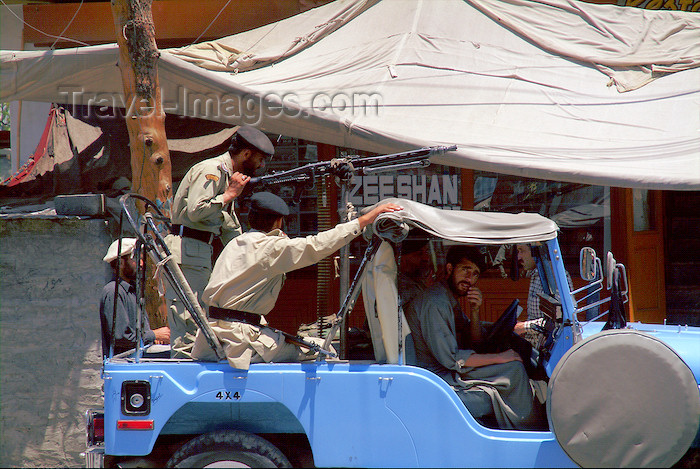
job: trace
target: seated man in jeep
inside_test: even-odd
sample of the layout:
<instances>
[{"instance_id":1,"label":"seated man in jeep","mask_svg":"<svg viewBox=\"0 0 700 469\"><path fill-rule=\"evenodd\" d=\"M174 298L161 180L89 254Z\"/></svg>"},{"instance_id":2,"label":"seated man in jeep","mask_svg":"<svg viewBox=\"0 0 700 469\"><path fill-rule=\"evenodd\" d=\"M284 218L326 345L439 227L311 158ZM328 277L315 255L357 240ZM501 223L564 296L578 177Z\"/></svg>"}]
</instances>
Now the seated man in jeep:
<instances>
[{"instance_id":1,"label":"seated man in jeep","mask_svg":"<svg viewBox=\"0 0 700 469\"><path fill-rule=\"evenodd\" d=\"M406 314L415 345L417 364L435 373L452 386L473 416L479 419L495 419L500 429L527 429L536 428L540 422L542 402L535 397L536 383L530 382L520 355L511 349L498 353L475 353L482 338L482 328L479 311L482 303L482 294L476 283L482 270L482 259L476 247L460 245L451 247L447 254L445 269L446 279L427 288L423 294L416 297L408 306ZM457 300L465 296L471 309L466 317Z\"/></svg>"}]
</instances>

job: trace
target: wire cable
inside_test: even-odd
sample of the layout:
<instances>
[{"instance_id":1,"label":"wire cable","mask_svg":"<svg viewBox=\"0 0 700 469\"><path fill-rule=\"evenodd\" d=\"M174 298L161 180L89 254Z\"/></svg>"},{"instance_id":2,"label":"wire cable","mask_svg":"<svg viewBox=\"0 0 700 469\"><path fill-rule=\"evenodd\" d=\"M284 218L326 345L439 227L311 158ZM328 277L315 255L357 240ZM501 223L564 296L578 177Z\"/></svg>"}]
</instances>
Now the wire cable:
<instances>
[{"instance_id":1,"label":"wire cable","mask_svg":"<svg viewBox=\"0 0 700 469\"><path fill-rule=\"evenodd\" d=\"M212 20L208 25L202 32L190 45L192 45L198 42L199 40L208 30L218 18L224 10L230 4L231 0L228 0L224 6L222 7L218 13Z\"/></svg>"},{"instance_id":2,"label":"wire cable","mask_svg":"<svg viewBox=\"0 0 700 469\"><path fill-rule=\"evenodd\" d=\"M81 1L73 16L65 27L61 32L58 37L62 37L65 32L70 26L76 17L82 6L83 6L84 0L81 0ZM57 43L59 39L57 37L54 42L52 44L50 48L50 49L54 49L56 44Z\"/></svg>"},{"instance_id":3,"label":"wire cable","mask_svg":"<svg viewBox=\"0 0 700 469\"><path fill-rule=\"evenodd\" d=\"M65 40L86 46L90 45L81 41L66 37L60 36L56 36L45 32L29 24L21 18L6 4L4 0L0 0L0 1L8 10L12 15L20 21L26 26L48 37L63 40Z\"/></svg>"}]
</instances>

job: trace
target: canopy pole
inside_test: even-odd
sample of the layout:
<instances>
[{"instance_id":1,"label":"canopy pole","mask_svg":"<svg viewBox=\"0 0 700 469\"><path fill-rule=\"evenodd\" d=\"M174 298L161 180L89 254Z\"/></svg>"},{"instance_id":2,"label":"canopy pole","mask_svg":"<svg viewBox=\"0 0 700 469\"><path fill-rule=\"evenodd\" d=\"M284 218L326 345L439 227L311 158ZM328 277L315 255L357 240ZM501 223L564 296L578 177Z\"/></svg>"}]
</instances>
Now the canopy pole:
<instances>
[{"instance_id":1,"label":"canopy pole","mask_svg":"<svg viewBox=\"0 0 700 469\"><path fill-rule=\"evenodd\" d=\"M340 250L340 281L339 290L341 303L347 295L349 286L349 280L350 276L349 271L349 245L345 245ZM344 181L341 185L341 205L339 209L340 222L349 222L356 213L353 206L349 200L349 181ZM347 341L347 315L342 315L340 327L340 358L344 360L348 358Z\"/></svg>"},{"instance_id":2,"label":"canopy pole","mask_svg":"<svg viewBox=\"0 0 700 469\"><path fill-rule=\"evenodd\" d=\"M112 0L111 4L119 53L118 65L121 72L124 91L125 115L131 153L132 191L154 201L162 212L169 216L172 203L172 184L171 163L165 132L165 114L163 110L157 71L157 63L160 53L157 48L151 9L153 0ZM147 263L146 310L157 328L166 321L166 308L157 291L156 283L153 279L154 266L150 258ZM135 205L142 216L147 208L140 200ZM157 227L164 236L167 228L164 222Z\"/></svg>"}]
</instances>

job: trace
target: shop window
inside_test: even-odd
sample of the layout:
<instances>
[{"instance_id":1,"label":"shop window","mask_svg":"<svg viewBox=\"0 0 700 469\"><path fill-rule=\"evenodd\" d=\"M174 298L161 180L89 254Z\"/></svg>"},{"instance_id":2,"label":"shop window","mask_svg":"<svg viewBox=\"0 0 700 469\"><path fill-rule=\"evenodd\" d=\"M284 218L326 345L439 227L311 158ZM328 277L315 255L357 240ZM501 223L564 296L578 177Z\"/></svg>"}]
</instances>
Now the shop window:
<instances>
[{"instance_id":1,"label":"shop window","mask_svg":"<svg viewBox=\"0 0 700 469\"><path fill-rule=\"evenodd\" d=\"M460 210L462 202L461 195L461 170L454 167L432 164L426 168L414 169L406 169L399 171L390 171L368 176L354 176L353 181L350 187L349 201L359 213L361 209L372 205L384 199L393 197L411 200L444 209ZM355 271L364 253L366 242L350 244L351 266L351 272ZM345 148L338 148L337 152L338 158L350 155L369 156L378 155L373 153L367 153ZM339 194L338 209L343 200Z\"/></svg>"},{"instance_id":2,"label":"shop window","mask_svg":"<svg viewBox=\"0 0 700 469\"><path fill-rule=\"evenodd\" d=\"M653 205L652 194L649 190L633 189L632 192L633 200L632 204L633 212L633 221L634 231L638 232L643 231L649 231L655 229L654 222Z\"/></svg>"},{"instance_id":3,"label":"shop window","mask_svg":"<svg viewBox=\"0 0 700 469\"><path fill-rule=\"evenodd\" d=\"M474 171L474 209L484 211L497 211L514 213L525 212L536 212L555 221L560 229L559 241L567 270L574 276L578 272L579 250L585 246L591 246L602 256L610 247L610 206L609 187L528 178L478 171ZM504 265L512 265L507 258Z\"/></svg>"}]
</instances>

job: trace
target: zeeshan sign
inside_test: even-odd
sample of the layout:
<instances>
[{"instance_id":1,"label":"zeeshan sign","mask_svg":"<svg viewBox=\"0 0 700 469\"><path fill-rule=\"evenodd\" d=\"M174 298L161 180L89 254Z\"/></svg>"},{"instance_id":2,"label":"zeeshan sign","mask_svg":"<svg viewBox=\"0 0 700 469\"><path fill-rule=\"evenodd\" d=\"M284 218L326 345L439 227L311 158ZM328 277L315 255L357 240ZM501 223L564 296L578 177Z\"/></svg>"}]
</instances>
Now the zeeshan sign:
<instances>
[{"instance_id":1,"label":"zeeshan sign","mask_svg":"<svg viewBox=\"0 0 700 469\"><path fill-rule=\"evenodd\" d=\"M349 198L351 203L357 206L367 206L372 205L385 198L394 197L408 199L429 205L455 209L460 209L460 177L456 174L428 174L424 172L420 174L388 174L365 176L354 176L352 183Z\"/></svg>"}]
</instances>

